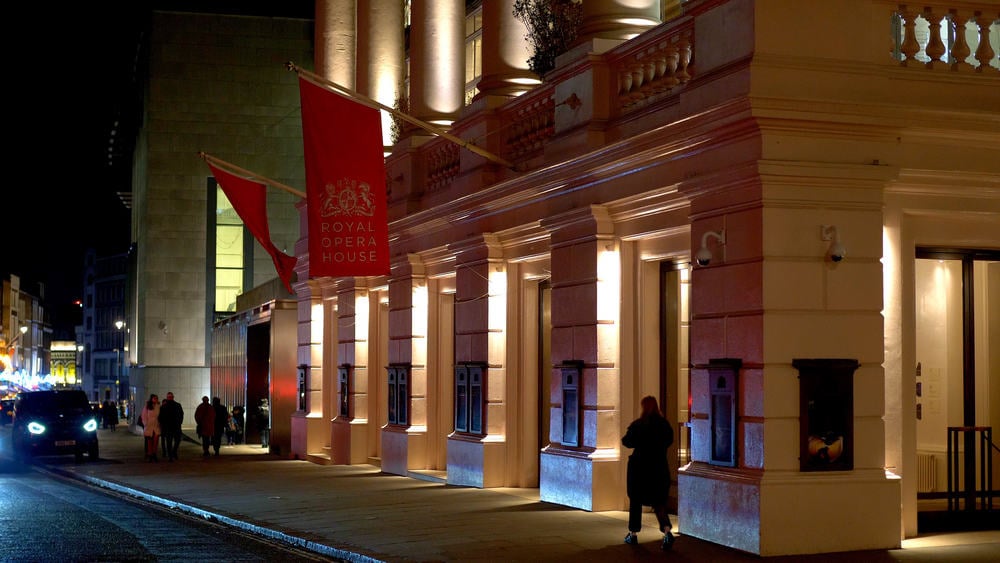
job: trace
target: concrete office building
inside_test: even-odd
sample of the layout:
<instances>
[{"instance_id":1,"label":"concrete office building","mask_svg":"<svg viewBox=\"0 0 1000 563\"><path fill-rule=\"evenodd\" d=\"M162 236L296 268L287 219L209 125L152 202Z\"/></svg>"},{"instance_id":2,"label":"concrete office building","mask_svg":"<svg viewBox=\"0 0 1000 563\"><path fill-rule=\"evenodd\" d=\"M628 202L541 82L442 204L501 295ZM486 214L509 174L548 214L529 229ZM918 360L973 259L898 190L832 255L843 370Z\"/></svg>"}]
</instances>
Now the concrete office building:
<instances>
[{"instance_id":1,"label":"concrete office building","mask_svg":"<svg viewBox=\"0 0 1000 563\"><path fill-rule=\"evenodd\" d=\"M128 350L132 392L140 402L151 393L172 393L191 413L202 396L211 394L209 377L211 328L215 320L235 313L236 295L276 276L269 257L249 236L198 156L200 150L290 185L303 185L301 127L296 77L282 66L286 60L311 60L313 50L311 8L301 17L295 17L294 2L275 12L254 12L267 7L250 6L245 13L228 15L154 10L138 57L142 99L135 104L141 109L135 142L132 206L132 261ZM272 237L279 247L290 252L299 233L295 197L274 191L267 196Z\"/></svg>"}]
</instances>

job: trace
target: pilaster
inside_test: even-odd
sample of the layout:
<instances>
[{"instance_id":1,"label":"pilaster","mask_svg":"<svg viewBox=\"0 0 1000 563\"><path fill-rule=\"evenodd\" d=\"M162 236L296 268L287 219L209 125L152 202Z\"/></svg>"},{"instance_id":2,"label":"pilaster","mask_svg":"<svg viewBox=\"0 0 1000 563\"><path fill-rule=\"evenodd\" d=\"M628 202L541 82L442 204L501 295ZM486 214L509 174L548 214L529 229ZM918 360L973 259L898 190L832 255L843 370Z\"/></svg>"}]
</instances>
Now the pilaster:
<instances>
[{"instance_id":1,"label":"pilaster","mask_svg":"<svg viewBox=\"0 0 1000 563\"><path fill-rule=\"evenodd\" d=\"M485 366L482 370L482 404L470 400L468 407L482 413L482 428L454 432L448 439L448 480L450 484L483 487L506 486L505 456L507 445L507 426L508 404L506 395L507 381L506 349L507 327L507 275L502 246L498 238L492 234L486 234L453 244L449 248L456 256L455 339L456 363L478 363Z\"/></svg>"},{"instance_id":2,"label":"pilaster","mask_svg":"<svg viewBox=\"0 0 1000 563\"><path fill-rule=\"evenodd\" d=\"M315 279L310 281L296 284L297 306L297 363L300 377L305 376L304 389L300 388L297 407L291 421L291 447L293 457L304 459L310 454L323 453L329 442L329 418L324 411L324 364L323 360L324 332L324 315L321 283Z\"/></svg>"},{"instance_id":3,"label":"pilaster","mask_svg":"<svg viewBox=\"0 0 1000 563\"><path fill-rule=\"evenodd\" d=\"M552 405L549 444L541 452L540 496L543 500L590 510L621 509L618 475L621 407L620 403L619 342L621 302L621 270L618 244L614 236L613 222L604 206L591 206L543 221L543 226L551 232L552 312L551 358L554 364L550 400ZM576 389L577 405L566 404L566 365L578 365L581 369Z\"/></svg>"},{"instance_id":4,"label":"pilaster","mask_svg":"<svg viewBox=\"0 0 1000 563\"><path fill-rule=\"evenodd\" d=\"M368 462L367 442L370 423L369 417L375 415L369 404L369 390L375 388L377 379L373 380L372 371L369 361L369 290L361 277L341 281L337 289L337 315L332 321L337 323L338 345L338 365L329 367L338 371L338 384L336 388L336 405L331 423L331 461L336 464L360 464ZM339 381L340 369L346 370L347 382L342 386Z\"/></svg>"},{"instance_id":5,"label":"pilaster","mask_svg":"<svg viewBox=\"0 0 1000 563\"><path fill-rule=\"evenodd\" d=\"M726 177L702 178L681 188L691 200L691 249L698 259L692 275L691 312L691 463L678 472L681 533L764 556L899 547L900 495L898 479L885 471L882 299L882 188L894 171L888 167L804 162L758 162L755 168L748 167ZM851 461L807 466L803 437L808 420L799 372L792 366L795 361L836 358L860 365L848 378L853 395L835 411L846 420L843 439L851 450ZM716 382L709 373L709 362L725 357L743 362L736 380L735 466L729 467L715 460L712 391ZM848 532L843 526L864 503L872 525ZM834 261L831 250L838 241L847 249Z\"/></svg>"},{"instance_id":6,"label":"pilaster","mask_svg":"<svg viewBox=\"0 0 1000 563\"><path fill-rule=\"evenodd\" d=\"M423 264L418 255L410 254L399 258L392 264L389 285L389 304L388 351L389 369L396 369L397 377L406 377L405 387L401 382L397 387L398 403L389 407L389 422L382 430L382 470L387 473L406 475L409 469L425 469L429 467L427 452L427 367L428 288ZM392 381L390 381L389 401L393 399ZM394 411L398 419L393 420Z\"/></svg>"}]
</instances>

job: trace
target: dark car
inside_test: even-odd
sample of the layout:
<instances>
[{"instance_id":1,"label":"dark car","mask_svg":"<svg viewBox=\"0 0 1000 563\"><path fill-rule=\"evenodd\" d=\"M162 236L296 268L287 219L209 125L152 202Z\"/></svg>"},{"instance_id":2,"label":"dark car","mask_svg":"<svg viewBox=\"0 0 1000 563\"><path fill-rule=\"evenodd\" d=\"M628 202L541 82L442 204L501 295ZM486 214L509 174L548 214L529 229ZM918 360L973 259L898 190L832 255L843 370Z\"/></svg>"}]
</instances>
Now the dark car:
<instances>
[{"instance_id":1,"label":"dark car","mask_svg":"<svg viewBox=\"0 0 1000 563\"><path fill-rule=\"evenodd\" d=\"M11 423L13 415L13 409L14 399L4 399L0 401L0 426L6 425Z\"/></svg>"},{"instance_id":2,"label":"dark car","mask_svg":"<svg viewBox=\"0 0 1000 563\"><path fill-rule=\"evenodd\" d=\"M99 453L97 430L99 423L90 406L86 393L80 390L51 390L19 393L15 400L12 433L12 443L15 454L23 458L29 458L33 456L74 454L77 461L82 461L85 453L92 460L97 460Z\"/></svg>"}]
</instances>

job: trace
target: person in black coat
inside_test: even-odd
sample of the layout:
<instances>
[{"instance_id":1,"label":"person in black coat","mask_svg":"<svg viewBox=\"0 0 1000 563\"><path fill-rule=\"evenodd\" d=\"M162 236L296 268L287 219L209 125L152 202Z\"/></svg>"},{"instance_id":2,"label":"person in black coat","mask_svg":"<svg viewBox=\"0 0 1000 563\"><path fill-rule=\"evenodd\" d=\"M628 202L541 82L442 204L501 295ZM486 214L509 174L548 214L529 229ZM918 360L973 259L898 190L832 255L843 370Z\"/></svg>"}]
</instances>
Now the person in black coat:
<instances>
[{"instance_id":1,"label":"person in black coat","mask_svg":"<svg viewBox=\"0 0 1000 563\"><path fill-rule=\"evenodd\" d=\"M182 431L182 427L184 416L184 412L181 404L174 400L174 396L172 392L168 392L164 401L161 402L160 411L158 417L160 423L163 448L168 461L173 461L178 459L178 450L183 436Z\"/></svg>"},{"instance_id":2,"label":"person in black coat","mask_svg":"<svg viewBox=\"0 0 1000 563\"><path fill-rule=\"evenodd\" d=\"M674 540L667 510L671 478L668 460L668 449L672 444L674 439L672 426L660 412L656 398L647 395L641 401L642 415L630 424L625 435L622 439L622 444L633 451L628 460L627 471L627 494L629 498L629 512L628 533L625 538L625 543L634 545L638 542L636 534L641 528L642 506L651 506L664 536L661 547L666 550L671 548Z\"/></svg>"},{"instance_id":3,"label":"person in black coat","mask_svg":"<svg viewBox=\"0 0 1000 563\"><path fill-rule=\"evenodd\" d=\"M222 438L228 426L229 416L228 409L222 404L219 397L213 397L212 404L215 413L214 422L214 433L212 437L212 445L215 456L219 456Z\"/></svg>"},{"instance_id":4,"label":"person in black coat","mask_svg":"<svg viewBox=\"0 0 1000 563\"><path fill-rule=\"evenodd\" d=\"M245 418L245 413L242 405L237 405L233 407L232 420L233 424L235 427L235 433L234 440L236 444L241 444L244 438Z\"/></svg>"}]
</instances>

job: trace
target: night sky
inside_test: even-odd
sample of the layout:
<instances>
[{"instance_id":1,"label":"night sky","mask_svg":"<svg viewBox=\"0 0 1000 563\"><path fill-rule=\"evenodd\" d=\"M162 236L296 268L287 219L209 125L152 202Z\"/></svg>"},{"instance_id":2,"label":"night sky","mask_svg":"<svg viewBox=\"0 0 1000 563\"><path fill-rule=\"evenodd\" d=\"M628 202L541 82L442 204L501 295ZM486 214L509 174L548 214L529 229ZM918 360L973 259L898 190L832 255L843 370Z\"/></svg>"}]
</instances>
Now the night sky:
<instances>
[{"instance_id":1,"label":"night sky","mask_svg":"<svg viewBox=\"0 0 1000 563\"><path fill-rule=\"evenodd\" d=\"M138 125L139 103L146 53L137 49L146 35L151 9L311 18L314 12L313 0L127 0L108 2L57 4L40 2L12 4L7 21L29 32L6 34L8 115L14 127L8 127L8 176L2 186L0 275L18 274L27 290L37 295L37 283L45 284L44 303L58 338L72 338L73 328L79 321L79 309L71 304L82 296L83 256L87 248L95 248L100 256L126 253L130 244L130 212L121 202L116 192L131 192L131 147ZM108 159L109 140L115 121L119 121L112 164Z\"/></svg>"},{"instance_id":2,"label":"night sky","mask_svg":"<svg viewBox=\"0 0 1000 563\"><path fill-rule=\"evenodd\" d=\"M130 213L119 200L116 191L130 191L129 157L108 163L110 129L128 98L141 20L136 13L100 3L76 4L70 6L36 3L34 7L19 4L9 22L28 27L31 33L8 34L8 116L14 126L9 128L7 170L17 175L7 177L3 190L3 249L0 274L19 274L23 287L37 295L37 283L45 284L44 303L58 338L71 337L73 325L79 322L71 303L82 296L82 272L84 251L91 246L104 255L126 252L130 242Z\"/></svg>"}]
</instances>

